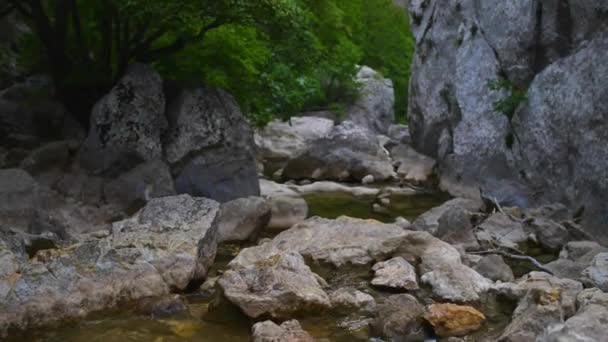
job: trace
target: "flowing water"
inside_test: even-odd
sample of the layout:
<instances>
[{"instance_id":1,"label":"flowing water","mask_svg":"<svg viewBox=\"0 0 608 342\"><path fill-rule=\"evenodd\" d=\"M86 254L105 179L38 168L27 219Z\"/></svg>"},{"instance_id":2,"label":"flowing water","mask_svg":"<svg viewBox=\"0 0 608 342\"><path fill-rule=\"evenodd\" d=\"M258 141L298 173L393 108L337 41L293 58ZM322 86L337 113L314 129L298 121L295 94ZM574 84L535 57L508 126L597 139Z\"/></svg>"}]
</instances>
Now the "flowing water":
<instances>
[{"instance_id":1,"label":"flowing water","mask_svg":"<svg viewBox=\"0 0 608 342\"><path fill-rule=\"evenodd\" d=\"M253 322L232 307L223 304L219 309L211 309L213 298L199 293L186 295L189 312L178 314L174 317L155 319L140 314L130 305L124 305L117 309L93 314L83 320L62 324L60 328L37 330L14 334L6 341L10 342L39 341L62 342L66 341L81 342L108 342L131 341L170 342L179 341L222 342L244 342L250 340L250 330ZM308 195L311 216L334 218L343 215L361 218L373 218L387 223L399 216L412 220L423 212L442 203L446 198L442 195L421 195L391 198L391 204L385 213L376 213L372 209L374 199L360 199L338 194ZM339 342L369 341L368 329L369 317L359 315L343 316L327 314L314 317L299 317L302 326L315 337ZM391 293L380 292L369 286L372 276L368 268L363 269L313 269L330 282L333 288L348 286L371 293L380 302ZM244 246L232 244L225 244L220 246L215 264L210 272L211 276L221 273L228 263Z\"/></svg>"}]
</instances>

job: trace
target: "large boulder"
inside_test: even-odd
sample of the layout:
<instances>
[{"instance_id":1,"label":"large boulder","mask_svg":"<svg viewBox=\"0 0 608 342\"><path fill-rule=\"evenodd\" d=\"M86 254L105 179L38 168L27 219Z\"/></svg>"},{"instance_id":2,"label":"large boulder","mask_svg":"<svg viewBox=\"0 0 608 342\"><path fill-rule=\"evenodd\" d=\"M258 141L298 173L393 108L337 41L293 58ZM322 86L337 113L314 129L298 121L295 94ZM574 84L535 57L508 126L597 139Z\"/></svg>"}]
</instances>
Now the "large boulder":
<instances>
[{"instance_id":1,"label":"large boulder","mask_svg":"<svg viewBox=\"0 0 608 342\"><path fill-rule=\"evenodd\" d=\"M217 245L217 224L219 213L219 203L206 199L196 199L185 195L152 200L132 218L114 223L110 234L98 238L92 237L68 248L41 250L31 259L27 258L20 249L12 247L22 245L2 238L0 242L0 257L2 261L0 269L0 308L0 334L10 327L21 329L40 326L66 319L79 318L91 312L109 308L121 302L185 291L200 285L214 259Z\"/></svg>"},{"instance_id":2,"label":"large boulder","mask_svg":"<svg viewBox=\"0 0 608 342\"><path fill-rule=\"evenodd\" d=\"M395 119L394 105L395 99L393 84L391 80L383 78L379 73L369 67L363 66L358 73L356 79L361 85L360 95L356 103L349 108L347 115L347 119L378 134L386 134L391 124L393 124Z\"/></svg>"},{"instance_id":3,"label":"large boulder","mask_svg":"<svg viewBox=\"0 0 608 342\"><path fill-rule=\"evenodd\" d=\"M96 103L92 111L90 122L89 134L81 149L80 154L81 163L88 169L94 172L108 174L114 176L130 169L143 161L148 161L162 157L161 135L167 128L167 121L164 114L165 106L162 79L151 67L137 64L130 67L123 78L119 81L109 93Z\"/></svg>"},{"instance_id":4,"label":"large boulder","mask_svg":"<svg viewBox=\"0 0 608 342\"><path fill-rule=\"evenodd\" d=\"M252 129L242 114L236 101L229 93L217 88L204 87L193 89L183 89L169 101L167 115L171 126L164 143L166 158L172 166L177 192L210 198L222 202L229 201L240 197L259 196L260 192L255 161L255 146Z\"/></svg>"},{"instance_id":5,"label":"large boulder","mask_svg":"<svg viewBox=\"0 0 608 342\"><path fill-rule=\"evenodd\" d=\"M257 131L255 138L256 144L258 148L258 156L266 165L271 164L279 164L280 167L291 158L298 155L307 148L307 143L314 140L325 137L330 134L334 126L334 122L328 119L315 117L293 117L288 121L284 122L276 120L270 123L263 129Z\"/></svg>"},{"instance_id":6,"label":"large boulder","mask_svg":"<svg viewBox=\"0 0 608 342\"><path fill-rule=\"evenodd\" d=\"M278 319L292 318L294 314L329 309L331 305L329 298L323 289L324 281L306 265L302 256L294 251L269 255L262 259L246 259L241 257L238 262L233 261L229 265L230 269L219 278L217 283L224 297L230 302L239 307L244 314L253 319L267 317Z\"/></svg>"},{"instance_id":7,"label":"large boulder","mask_svg":"<svg viewBox=\"0 0 608 342\"><path fill-rule=\"evenodd\" d=\"M363 178L369 175L373 176L375 181L383 181L394 177L394 172L392 164L387 152L381 145L377 136L370 131L357 125L350 121L345 121L334 129L328 137L315 140L309 144L308 149L288 162L283 171L282 177L286 179L306 179L321 180L354 181L360 182Z\"/></svg>"},{"instance_id":8,"label":"large boulder","mask_svg":"<svg viewBox=\"0 0 608 342\"><path fill-rule=\"evenodd\" d=\"M231 263L236 264L248 263L248 260L263 259L275 254L279 251L297 251L309 260L340 266L347 264L358 265L364 265L384 259L397 249L407 233L399 226L381 223L377 221L356 219L343 216L333 220L314 217L300 223L287 230L282 232L269 242L262 245L244 249Z\"/></svg>"},{"instance_id":9,"label":"large boulder","mask_svg":"<svg viewBox=\"0 0 608 342\"><path fill-rule=\"evenodd\" d=\"M221 208L222 212L219 224L219 238L220 242L227 241L244 241L256 238L259 233L266 227L271 217L271 208L267 201L259 197L249 197L245 198L241 198L228 202L222 204Z\"/></svg>"}]
</instances>

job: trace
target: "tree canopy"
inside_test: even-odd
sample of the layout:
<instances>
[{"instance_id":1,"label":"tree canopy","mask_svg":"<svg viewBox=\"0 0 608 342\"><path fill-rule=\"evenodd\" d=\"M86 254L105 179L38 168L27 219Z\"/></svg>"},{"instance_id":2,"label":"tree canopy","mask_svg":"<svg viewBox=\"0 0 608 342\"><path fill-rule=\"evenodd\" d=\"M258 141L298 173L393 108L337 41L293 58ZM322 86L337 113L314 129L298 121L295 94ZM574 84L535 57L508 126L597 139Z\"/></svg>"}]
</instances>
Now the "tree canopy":
<instances>
[{"instance_id":1,"label":"tree canopy","mask_svg":"<svg viewBox=\"0 0 608 342\"><path fill-rule=\"evenodd\" d=\"M405 11L394 7L391 0L85 0L4 0L0 5L0 16L14 11L31 27L31 33L24 36L18 44L17 52L23 68L32 72L47 72L53 76L60 100L73 101L75 92L85 92L92 101L106 91L123 74L130 63L140 62L153 64L166 78L195 84L204 82L226 88L236 96L246 113L261 124L276 116L287 117L301 111L330 108L339 110L357 97L357 85L353 80L357 64L367 64L395 81L399 115L404 118L412 45Z\"/></svg>"}]
</instances>

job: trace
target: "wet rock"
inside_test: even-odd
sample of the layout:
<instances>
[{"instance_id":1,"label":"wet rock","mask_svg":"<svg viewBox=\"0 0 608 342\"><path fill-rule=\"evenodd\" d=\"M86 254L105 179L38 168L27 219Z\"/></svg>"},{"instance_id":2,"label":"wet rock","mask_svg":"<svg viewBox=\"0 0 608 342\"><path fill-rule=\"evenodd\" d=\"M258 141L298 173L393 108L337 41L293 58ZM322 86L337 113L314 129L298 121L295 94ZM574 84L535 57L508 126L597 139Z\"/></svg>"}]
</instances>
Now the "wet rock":
<instances>
[{"instance_id":1,"label":"wet rock","mask_svg":"<svg viewBox=\"0 0 608 342\"><path fill-rule=\"evenodd\" d=\"M376 308L376 302L374 298L368 294L352 288L342 288L330 293L330 300L333 309L342 312L347 313L350 311L357 310L367 312L374 312Z\"/></svg>"},{"instance_id":2,"label":"wet rock","mask_svg":"<svg viewBox=\"0 0 608 342\"><path fill-rule=\"evenodd\" d=\"M463 306L452 304L433 304L428 307L424 317L433 327L436 333L440 336L446 337L451 336L463 336L480 329L486 318L481 312L470 306Z\"/></svg>"},{"instance_id":3,"label":"wet rock","mask_svg":"<svg viewBox=\"0 0 608 342\"><path fill-rule=\"evenodd\" d=\"M419 184L427 184L431 181L434 174L434 170L437 162L433 159L417 152L409 146L404 144L401 144L391 149L391 156L396 163L398 163L397 175L402 179L408 182Z\"/></svg>"},{"instance_id":4,"label":"wet rock","mask_svg":"<svg viewBox=\"0 0 608 342\"><path fill-rule=\"evenodd\" d=\"M319 181L308 185L291 187L303 196L309 195L332 194L343 194L358 197L375 197L380 191L379 189L371 187L351 185L327 181Z\"/></svg>"},{"instance_id":5,"label":"wet rock","mask_svg":"<svg viewBox=\"0 0 608 342\"><path fill-rule=\"evenodd\" d=\"M456 198L446 202L440 206L432 209L419 216L413 223L413 229L418 230L425 231L435 235L439 226L439 220L444 214L450 210L458 210L466 213L469 212L475 212L479 211L483 204L480 202L473 200L461 198Z\"/></svg>"},{"instance_id":6,"label":"wet rock","mask_svg":"<svg viewBox=\"0 0 608 342\"><path fill-rule=\"evenodd\" d=\"M303 330L300 324L297 320L291 320L282 323L280 326L271 321L260 322L255 324L252 329L252 338L253 342L313 342L315 341L307 332Z\"/></svg>"},{"instance_id":7,"label":"wet rock","mask_svg":"<svg viewBox=\"0 0 608 342\"><path fill-rule=\"evenodd\" d=\"M416 277L416 271L414 267L401 257L397 257L386 261L375 264L372 269L375 273L375 277L372 279L371 284L377 286L386 287L399 290L416 290L419 288Z\"/></svg>"},{"instance_id":8,"label":"wet rock","mask_svg":"<svg viewBox=\"0 0 608 342\"><path fill-rule=\"evenodd\" d=\"M242 113L235 99L228 93L218 88L202 87L202 88L178 90L177 95L169 100L167 115L171 126L164 142L165 154L175 176L176 192L214 199L220 202L226 202L240 197L259 196L260 192L255 159L255 146L252 129Z\"/></svg>"},{"instance_id":9,"label":"wet rock","mask_svg":"<svg viewBox=\"0 0 608 342\"><path fill-rule=\"evenodd\" d=\"M504 213L495 213L478 226L477 239L482 243L489 244L493 243L502 246L510 248L517 248L518 244L527 240L528 236L522 223L513 219Z\"/></svg>"},{"instance_id":10,"label":"wet rock","mask_svg":"<svg viewBox=\"0 0 608 342\"><path fill-rule=\"evenodd\" d=\"M421 276L421 281L425 284L432 286L433 294L442 299L462 303L479 301L481 294L485 293L492 288L493 283L472 269L460 263L453 263L451 264L444 264Z\"/></svg>"},{"instance_id":11,"label":"wet rock","mask_svg":"<svg viewBox=\"0 0 608 342\"><path fill-rule=\"evenodd\" d=\"M276 120L268 124L264 129L260 130L256 133L255 140L258 150L258 157L267 162L281 164L303 152L307 147L308 142L328 136L334 127L334 121L329 119L314 117L292 117L289 121L283 122Z\"/></svg>"},{"instance_id":12,"label":"wet rock","mask_svg":"<svg viewBox=\"0 0 608 342\"><path fill-rule=\"evenodd\" d=\"M229 264L230 269L223 274L218 281L218 285L226 299L241 309L246 316L253 318L270 317L278 319L288 318L299 312L308 312L329 309L331 305L328 295L324 291L318 277L309 268L300 254L293 252L270 254L265 259L248 260L248 264L233 261Z\"/></svg>"},{"instance_id":13,"label":"wet rock","mask_svg":"<svg viewBox=\"0 0 608 342\"><path fill-rule=\"evenodd\" d=\"M357 124L379 134L386 134L390 125L394 123L394 104L395 100L394 93L393 84L391 80L383 78L379 73L368 67L362 66L357 75L356 81L362 84L361 95L356 102L348 111L347 118Z\"/></svg>"},{"instance_id":14,"label":"wet rock","mask_svg":"<svg viewBox=\"0 0 608 342\"><path fill-rule=\"evenodd\" d=\"M361 265L384 259L398 248L406 234L401 227L383 223L373 220L363 220L343 216L333 220L315 217L302 222L279 234L270 242L263 245L244 249L231 263L236 265L243 264L249 264L253 260L264 259L278 251L296 251L306 258L315 262L329 263L338 267L346 264Z\"/></svg>"},{"instance_id":15,"label":"wet rock","mask_svg":"<svg viewBox=\"0 0 608 342\"><path fill-rule=\"evenodd\" d=\"M378 313L371 325L371 331L373 336L378 336L386 340L398 342L420 341L424 340L424 331L422 325L422 317L424 313L424 308L415 297L407 294L401 294L388 297L383 304L379 305L378 309Z\"/></svg>"},{"instance_id":16,"label":"wet rock","mask_svg":"<svg viewBox=\"0 0 608 342\"><path fill-rule=\"evenodd\" d=\"M106 202L121 209L126 213L132 213L138 210L153 198L171 196L176 194L173 182L169 168L165 163L160 160L154 160L142 164L123 174L106 184L103 189Z\"/></svg>"},{"instance_id":17,"label":"wet rock","mask_svg":"<svg viewBox=\"0 0 608 342\"><path fill-rule=\"evenodd\" d=\"M512 282L514 278L513 272L510 267L506 264L501 256L493 254L484 257L478 262L474 268L476 271L485 277L493 281Z\"/></svg>"},{"instance_id":18,"label":"wet rock","mask_svg":"<svg viewBox=\"0 0 608 342\"><path fill-rule=\"evenodd\" d=\"M373 175L368 175L364 177L363 178L361 181L362 184L366 185L374 183L375 179Z\"/></svg>"},{"instance_id":19,"label":"wet rock","mask_svg":"<svg viewBox=\"0 0 608 342\"><path fill-rule=\"evenodd\" d=\"M148 161L160 158L162 154L161 135L167 128L167 121L164 114L165 104L161 77L149 66L138 64L130 67L124 76L107 95L97 102L93 109L90 122L89 134L82 146L80 153L80 161L87 169L97 173L104 173L112 176L121 174L144 161Z\"/></svg>"},{"instance_id":20,"label":"wet rock","mask_svg":"<svg viewBox=\"0 0 608 342\"><path fill-rule=\"evenodd\" d=\"M308 217L308 205L301 195L287 186L262 179L260 180L261 194L267 201L271 208L271 217L267 227L270 229L287 229L304 220Z\"/></svg>"},{"instance_id":21,"label":"wet rock","mask_svg":"<svg viewBox=\"0 0 608 342\"><path fill-rule=\"evenodd\" d=\"M608 253L604 252L596 255L591 265L583 271L583 274L591 280L592 284L602 290L608 292Z\"/></svg>"},{"instance_id":22,"label":"wet rock","mask_svg":"<svg viewBox=\"0 0 608 342\"><path fill-rule=\"evenodd\" d=\"M371 132L349 121L345 121L334 129L328 137L315 140L309 144L307 150L289 161L283 170L283 179L305 179L359 182L368 175L372 175L376 181L384 181L394 177L393 167L389 157L384 149L380 144L377 137Z\"/></svg>"},{"instance_id":23,"label":"wet rock","mask_svg":"<svg viewBox=\"0 0 608 342\"><path fill-rule=\"evenodd\" d=\"M180 315L189 314L188 309L187 302L181 295L169 295L169 296L146 298L139 300L136 304L135 313L142 315L149 316L153 319L164 319L174 317Z\"/></svg>"},{"instance_id":24,"label":"wet rock","mask_svg":"<svg viewBox=\"0 0 608 342\"><path fill-rule=\"evenodd\" d=\"M271 216L271 208L267 201L259 197L248 197L235 200L222 204L221 208L222 212L219 224L219 235L220 242L225 241L243 241L254 238L260 231L266 227L270 220Z\"/></svg>"},{"instance_id":25,"label":"wet rock","mask_svg":"<svg viewBox=\"0 0 608 342\"><path fill-rule=\"evenodd\" d=\"M206 199L196 199L183 195L152 200L132 218L114 223L111 234L92 237L70 247L38 251L32 260L21 259L19 267L20 276L15 278L9 274L0 280L0 284L9 284L8 296L0 297L0 304L4 309L0 317L0 332L10 327L19 329L43 326L57 321L82 317L91 312L110 308L123 301L134 301L142 298L163 296L175 291L182 291L201 284L215 256L217 240L217 221L219 213L219 203Z\"/></svg>"}]
</instances>

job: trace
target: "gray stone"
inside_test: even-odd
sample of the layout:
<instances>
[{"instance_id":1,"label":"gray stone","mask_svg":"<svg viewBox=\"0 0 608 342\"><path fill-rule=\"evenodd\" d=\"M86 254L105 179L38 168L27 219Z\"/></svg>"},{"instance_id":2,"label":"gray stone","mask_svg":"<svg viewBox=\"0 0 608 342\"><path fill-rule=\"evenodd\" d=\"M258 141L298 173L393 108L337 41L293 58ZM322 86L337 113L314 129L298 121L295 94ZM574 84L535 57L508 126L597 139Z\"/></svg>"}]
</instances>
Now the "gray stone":
<instances>
[{"instance_id":1,"label":"gray stone","mask_svg":"<svg viewBox=\"0 0 608 342\"><path fill-rule=\"evenodd\" d=\"M399 124L394 124L390 125L387 134L390 139L398 143L403 144L411 144L411 138L408 126Z\"/></svg>"},{"instance_id":2,"label":"gray stone","mask_svg":"<svg viewBox=\"0 0 608 342\"><path fill-rule=\"evenodd\" d=\"M262 160L276 163L281 162L283 163L295 156L303 152L306 148L308 142L328 136L332 130L334 126L333 120L315 117L292 117L289 121L283 122L276 120L268 124L264 129L257 131L255 141L258 148L258 155Z\"/></svg>"},{"instance_id":3,"label":"gray stone","mask_svg":"<svg viewBox=\"0 0 608 342\"><path fill-rule=\"evenodd\" d=\"M397 257L386 261L375 264L372 269L375 273L375 275L371 282L372 285L390 288L400 290L415 290L419 289L416 276L416 271L414 267L404 259L401 257Z\"/></svg>"},{"instance_id":4,"label":"gray stone","mask_svg":"<svg viewBox=\"0 0 608 342\"><path fill-rule=\"evenodd\" d=\"M363 178L361 181L362 184L367 185L374 183L375 179L373 175L368 175L364 177Z\"/></svg>"},{"instance_id":5,"label":"gray stone","mask_svg":"<svg viewBox=\"0 0 608 342\"><path fill-rule=\"evenodd\" d=\"M389 156L379 142L377 137L370 131L358 126L350 121L346 121L334 128L331 134L325 138L318 139L310 143L308 148L304 152L290 160L285 167L283 173L283 179L304 179L346 181L359 182L368 175L372 175L376 181L384 181L394 177L394 172Z\"/></svg>"},{"instance_id":6,"label":"gray stone","mask_svg":"<svg viewBox=\"0 0 608 342\"><path fill-rule=\"evenodd\" d=\"M492 288L492 282L481 275L474 270L461 263L454 263L450 264L443 264L429 272L425 273L421 276L422 283L430 285L434 294L442 299L462 303L479 301L481 294L485 293Z\"/></svg>"},{"instance_id":7,"label":"gray stone","mask_svg":"<svg viewBox=\"0 0 608 342\"><path fill-rule=\"evenodd\" d=\"M417 152L409 146L404 144L401 144L391 149L391 156L396 163L398 163L397 175L404 180L408 182L426 184L432 180L436 164L435 160Z\"/></svg>"},{"instance_id":8,"label":"gray stone","mask_svg":"<svg viewBox=\"0 0 608 342\"><path fill-rule=\"evenodd\" d=\"M18 169L4 169L0 171L0 223L9 224L13 224L22 227L26 227L33 215L36 209L42 209L50 207L53 197L49 190L41 186L25 171Z\"/></svg>"},{"instance_id":9,"label":"gray stone","mask_svg":"<svg viewBox=\"0 0 608 342\"><path fill-rule=\"evenodd\" d=\"M303 330L300 324L297 320L291 320L282 323L280 326L271 321L260 322L253 325L252 332L252 342L313 342L315 341L307 332Z\"/></svg>"},{"instance_id":10,"label":"gray stone","mask_svg":"<svg viewBox=\"0 0 608 342\"><path fill-rule=\"evenodd\" d=\"M593 284L597 287L603 291L608 291L608 252L604 252L596 255L592 263L589 267L584 270L583 274L590 279Z\"/></svg>"},{"instance_id":11,"label":"gray stone","mask_svg":"<svg viewBox=\"0 0 608 342\"><path fill-rule=\"evenodd\" d=\"M408 294L401 294L388 297L383 304L379 305L377 316L371 325L372 336L378 336L385 340L399 342L421 341L425 338L424 330L421 324L424 311L424 307L420 304L416 298Z\"/></svg>"},{"instance_id":12,"label":"gray stone","mask_svg":"<svg viewBox=\"0 0 608 342\"><path fill-rule=\"evenodd\" d=\"M603 203L607 202L608 184L608 169L603 161L608 160L608 152L600 147L608 141L608 124L603 113L608 112L608 90L604 83L608 76L608 67L601 53L608 48L608 34L603 33L580 47L578 51L570 56L560 60L546 68L533 80L528 92L528 99L516 114L514 124L521 141L522 156L518 160L526 170L532 183L543 190L543 197L549 199L558 199L572 207L577 208L584 204L583 222L588 232L604 242L608 241L604 228L608 218ZM560 133L567 129L575 139L568 139ZM574 157L569 151L578 151ZM588 77L591 72L595 77Z\"/></svg>"},{"instance_id":13,"label":"gray stone","mask_svg":"<svg viewBox=\"0 0 608 342\"><path fill-rule=\"evenodd\" d=\"M528 240L528 235L524 229L522 222L517 221L513 219L505 213L495 213L486 219L482 224L478 226L479 231L476 234L479 241L484 243L497 244L501 246L512 248L517 248L518 244Z\"/></svg>"},{"instance_id":14,"label":"gray stone","mask_svg":"<svg viewBox=\"0 0 608 342\"><path fill-rule=\"evenodd\" d=\"M262 259L248 259L246 264L241 256L247 248L239 254L240 262L233 261L229 264L230 269L223 274L218 281L218 285L226 299L241 309L244 314L252 318L257 318L267 316L277 319L289 318L297 312L321 310L327 309L331 306L329 298L323 289L318 276L313 273L305 263L301 255L295 252L280 253L269 255Z\"/></svg>"},{"instance_id":15,"label":"gray stone","mask_svg":"<svg viewBox=\"0 0 608 342\"><path fill-rule=\"evenodd\" d=\"M376 301L371 295L352 288L341 288L330 293L330 299L333 309L339 312L348 313L352 311L374 312L376 308Z\"/></svg>"},{"instance_id":16,"label":"gray stone","mask_svg":"<svg viewBox=\"0 0 608 342\"><path fill-rule=\"evenodd\" d=\"M177 96L169 101L167 116L171 127L165 140L164 145L167 160L171 163L175 180L177 193L186 193L196 196L205 197L224 202L243 197L260 195L255 158L255 146L252 129L242 114L236 100L228 93L218 88L205 87L201 88L181 90Z\"/></svg>"},{"instance_id":17,"label":"gray stone","mask_svg":"<svg viewBox=\"0 0 608 342\"><path fill-rule=\"evenodd\" d=\"M350 107L347 114L347 118L357 124L379 134L386 134L390 125L394 123L395 118L394 107L395 98L392 80L383 78L379 73L368 67L364 66L358 72L356 81L362 84L359 97L355 104Z\"/></svg>"},{"instance_id":18,"label":"gray stone","mask_svg":"<svg viewBox=\"0 0 608 342\"><path fill-rule=\"evenodd\" d=\"M196 199L183 195L152 200L132 218L114 223L111 234L97 238L92 237L66 249L40 250L31 261L20 257L14 249L7 253L5 248L0 248L1 266L0 289L10 288L0 298L0 305L3 309L0 315L0 331L6 331L8 327L23 329L43 326L63 320L81 318L89 313L114 307L120 302L165 295L177 291L183 291L202 282L215 256L217 241L217 221L219 213L219 203L206 199ZM18 268L19 276L15 277L14 268L9 269L4 266L11 262L14 267L15 257L19 261Z\"/></svg>"},{"instance_id":19,"label":"gray stone","mask_svg":"<svg viewBox=\"0 0 608 342\"><path fill-rule=\"evenodd\" d=\"M236 258L232 260L231 265L249 264L252 260L265 259L279 251L297 251L309 260L330 264L339 267L346 264L359 265L365 265L375 261L383 260L398 248L406 234L402 228L394 225L386 224L373 220L356 219L343 216L333 220L316 217L308 219L277 235L271 242L262 245L244 249Z\"/></svg>"},{"instance_id":20,"label":"gray stone","mask_svg":"<svg viewBox=\"0 0 608 342\"><path fill-rule=\"evenodd\" d=\"M145 161L156 159L162 156L161 136L167 128L167 121L164 114L165 102L161 77L151 67L139 64L130 67L123 78L118 82L110 92L94 105L91 116L89 134L80 151L80 161L88 169L95 172L101 172L111 175L118 175Z\"/></svg>"},{"instance_id":21,"label":"gray stone","mask_svg":"<svg viewBox=\"0 0 608 342\"><path fill-rule=\"evenodd\" d=\"M268 224L268 229L287 229L300 222L305 220L308 216L308 205L301 195L283 184L276 183L261 179L260 184L262 197L266 199L271 208L271 218Z\"/></svg>"},{"instance_id":22,"label":"gray stone","mask_svg":"<svg viewBox=\"0 0 608 342\"><path fill-rule=\"evenodd\" d=\"M438 221L438 226L435 235L444 241L454 245L458 245L467 250L476 250L480 248L479 244L473 232L473 227L471 222L472 218L472 213L459 207L450 207L442 214Z\"/></svg>"},{"instance_id":23,"label":"gray stone","mask_svg":"<svg viewBox=\"0 0 608 342\"><path fill-rule=\"evenodd\" d=\"M474 268L476 271L485 277L493 281L511 282L515 279L512 271L510 267L506 264L501 256L493 254L484 257L478 262Z\"/></svg>"},{"instance_id":24,"label":"gray stone","mask_svg":"<svg viewBox=\"0 0 608 342\"><path fill-rule=\"evenodd\" d=\"M426 231L434 235L439 228L439 221L444 214L451 210L458 210L465 213L478 211L483 207L482 203L478 201L460 198L455 198L444 203L440 206L432 209L419 216L413 223L413 228L416 230Z\"/></svg>"},{"instance_id":25,"label":"gray stone","mask_svg":"<svg viewBox=\"0 0 608 342\"><path fill-rule=\"evenodd\" d=\"M225 241L244 241L253 239L266 227L270 220L271 216L271 208L267 201L259 197L249 197L238 199L224 203L221 207L222 213L220 217L219 228L219 238L220 242Z\"/></svg>"},{"instance_id":26,"label":"gray stone","mask_svg":"<svg viewBox=\"0 0 608 342\"><path fill-rule=\"evenodd\" d=\"M153 198L169 196L176 194L169 167L162 160L152 160L152 161L144 163L121 175L117 178L104 185L104 194L106 202L122 210L127 213L132 213L138 210Z\"/></svg>"}]
</instances>

